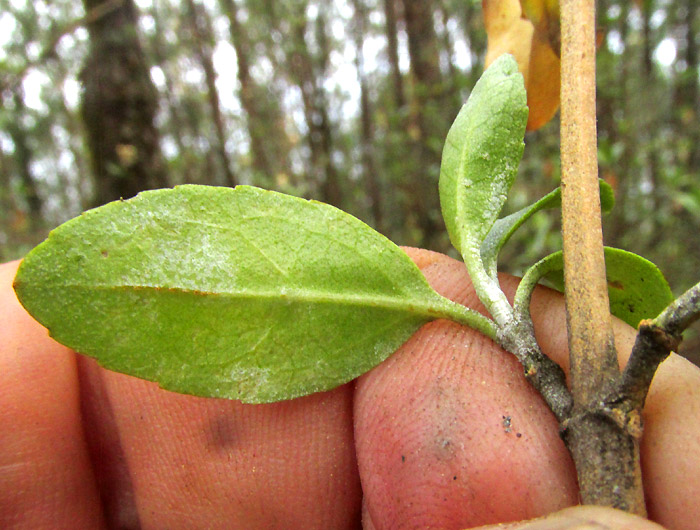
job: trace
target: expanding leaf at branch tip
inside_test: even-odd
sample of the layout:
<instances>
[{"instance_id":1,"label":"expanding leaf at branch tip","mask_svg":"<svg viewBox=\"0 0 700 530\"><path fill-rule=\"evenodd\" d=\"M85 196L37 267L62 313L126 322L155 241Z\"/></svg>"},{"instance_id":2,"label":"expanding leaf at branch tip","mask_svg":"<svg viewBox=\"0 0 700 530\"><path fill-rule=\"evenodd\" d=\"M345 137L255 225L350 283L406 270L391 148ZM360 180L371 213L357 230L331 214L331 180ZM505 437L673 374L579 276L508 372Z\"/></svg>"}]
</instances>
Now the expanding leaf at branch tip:
<instances>
[{"instance_id":1,"label":"expanding leaf at branch tip","mask_svg":"<svg viewBox=\"0 0 700 530\"><path fill-rule=\"evenodd\" d=\"M524 146L523 141L528 114L523 79L512 56L504 55L488 68L476 84L467 102L462 108L448 133L443 150L439 186L441 208L452 244L459 250L468 266L475 259L480 260L479 251L481 244L498 217L517 173Z\"/></svg>"},{"instance_id":2,"label":"expanding leaf at branch tip","mask_svg":"<svg viewBox=\"0 0 700 530\"><path fill-rule=\"evenodd\" d=\"M248 402L270 402L330 389L363 374L390 355L425 322L444 317L455 319L469 310L447 300L431 289L419 270L402 250L359 220L331 206L245 186L228 188L188 185L173 189L144 192L131 200L114 202L87 212L52 231L48 239L28 254L15 277L15 289L22 304L59 342L97 359L104 367L160 383L165 388L189 394L238 399Z\"/></svg>"},{"instance_id":3,"label":"expanding leaf at branch tip","mask_svg":"<svg viewBox=\"0 0 700 530\"><path fill-rule=\"evenodd\" d=\"M558 41L559 37L558 8L558 0L482 0L485 26L488 37L488 45L485 62L487 66L504 53L510 53L514 55L525 80L528 106L530 109L527 130L536 130L550 121L558 109L560 100L560 63Z\"/></svg>"},{"instance_id":4,"label":"expanding leaf at branch tip","mask_svg":"<svg viewBox=\"0 0 700 530\"><path fill-rule=\"evenodd\" d=\"M651 262L642 257L630 252L605 246L604 251L611 313L628 324L636 328L641 320L654 318L674 300L670 287L660 270ZM536 278L528 279L528 288L533 289L540 277L544 277L559 291L564 292L563 261L562 251L558 251L542 260L532 268L538 270ZM526 278L530 275L526 273Z\"/></svg>"},{"instance_id":5,"label":"expanding leaf at branch tip","mask_svg":"<svg viewBox=\"0 0 700 530\"><path fill-rule=\"evenodd\" d=\"M561 188L557 188L533 204L496 221L481 246L481 254L484 265L489 275L495 278L497 271L497 261L499 252L517 229L536 213L544 209L561 207ZM614 192L611 186L599 178L599 186L602 212L607 213L614 207Z\"/></svg>"}]
</instances>

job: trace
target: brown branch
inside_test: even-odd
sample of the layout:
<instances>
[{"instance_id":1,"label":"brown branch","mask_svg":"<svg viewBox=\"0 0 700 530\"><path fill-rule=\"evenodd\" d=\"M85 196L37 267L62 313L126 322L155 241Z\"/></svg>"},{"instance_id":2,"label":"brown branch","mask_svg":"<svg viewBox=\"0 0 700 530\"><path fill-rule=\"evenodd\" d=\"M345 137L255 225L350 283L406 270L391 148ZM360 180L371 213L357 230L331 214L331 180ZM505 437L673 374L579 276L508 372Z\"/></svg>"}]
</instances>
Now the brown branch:
<instances>
[{"instance_id":1,"label":"brown branch","mask_svg":"<svg viewBox=\"0 0 700 530\"><path fill-rule=\"evenodd\" d=\"M574 405L572 416L563 426L566 441L576 465L582 503L587 504L607 505L639 514L645 513L639 458L638 440L601 408L601 400L617 387L620 380L612 333L604 260L597 164L595 88L595 0L562 0L560 5L562 47L561 132L562 184L562 224L566 299L571 371L571 382Z\"/></svg>"},{"instance_id":2,"label":"brown branch","mask_svg":"<svg viewBox=\"0 0 700 530\"><path fill-rule=\"evenodd\" d=\"M572 390L579 401L586 403L593 399L602 383L618 373L617 362L614 350L605 271L597 165L596 121L595 106L595 58L593 0L564 0L561 4L562 26L562 88L561 131L563 248L572 378Z\"/></svg>"}]
</instances>

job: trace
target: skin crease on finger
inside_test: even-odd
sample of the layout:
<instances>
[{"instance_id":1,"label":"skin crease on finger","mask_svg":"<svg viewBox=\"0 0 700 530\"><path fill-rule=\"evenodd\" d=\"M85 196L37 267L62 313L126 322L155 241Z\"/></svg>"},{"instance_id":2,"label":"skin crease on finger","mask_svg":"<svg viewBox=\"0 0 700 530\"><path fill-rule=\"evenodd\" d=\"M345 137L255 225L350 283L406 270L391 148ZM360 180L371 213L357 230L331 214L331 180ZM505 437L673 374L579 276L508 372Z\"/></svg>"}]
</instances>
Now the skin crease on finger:
<instances>
[{"instance_id":1,"label":"skin crease on finger","mask_svg":"<svg viewBox=\"0 0 700 530\"><path fill-rule=\"evenodd\" d=\"M21 515L32 517L26 528L99 528L106 518L111 524L135 516L143 528L183 528L197 525L252 528L340 528L357 526L360 493L352 441L352 386L286 403L257 406L171 394L149 383L106 371L51 341L19 306L8 287L17 264L0 267L1 302L0 336L13 339L0 345L0 411L14 423L11 432L0 430L0 528ZM444 321L427 325L391 358L358 381L355 405L355 436L366 507L365 528L457 528L539 515L576 502L576 489L571 462L558 437L553 418L526 383L513 359L479 335ZM654 383L647 410L647 432L642 448L650 514L669 528L692 528L700 517L695 501L699 493L699 371L678 357L665 362ZM541 289L532 302L543 350L566 366L565 328L561 297ZM437 253L407 249L438 290L476 306L462 264ZM620 326L617 342L627 348L632 334ZM512 291L516 280L504 279L506 290ZM89 425L86 444L82 425ZM80 379L82 396L76 394Z\"/></svg>"},{"instance_id":2,"label":"skin crease on finger","mask_svg":"<svg viewBox=\"0 0 700 530\"><path fill-rule=\"evenodd\" d=\"M378 530L412 528L461 528L537 517L577 502L577 490L573 465L560 438L554 418L525 380L515 360L479 334L444 321L427 324L382 365L358 379L355 403L355 438L365 502L364 515L365 527ZM652 386L645 412L646 433L641 447L649 517L671 529L696 529L700 514L700 421L700 370L675 354L662 364ZM542 350L568 370L563 297L546 289L538 289L531 305ZM462 264L448 257L422 250L406 249L438 292L477 309L484 309L477 303ZM623 364L634 339L634 330L616 320L616 341ZM511 297L518 279L502 277L503 288Z\"/></svg>"}]
</instances>

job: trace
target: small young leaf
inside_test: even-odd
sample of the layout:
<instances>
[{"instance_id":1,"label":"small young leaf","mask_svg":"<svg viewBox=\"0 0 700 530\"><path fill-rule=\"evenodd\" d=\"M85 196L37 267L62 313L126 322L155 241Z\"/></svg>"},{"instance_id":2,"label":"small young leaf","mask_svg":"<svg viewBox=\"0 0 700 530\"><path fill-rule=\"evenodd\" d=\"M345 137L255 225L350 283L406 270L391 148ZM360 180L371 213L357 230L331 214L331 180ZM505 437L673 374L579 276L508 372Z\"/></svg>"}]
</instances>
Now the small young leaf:
<instances>
[{"instance_id":1,"label":"small young leaf","mask_svg":"<svg viewBox=\"0 0 700 530\"><path fill-rule=\"evenodd\" d=\"M493 63L481 77L475 86L467 102L460 111L447 136L443 152L439 185L440 201L444 219L453 245L460 251L466 262L472 259L479 259L479 250L482 242L496 220L506 200L508 192L515 178L524 147L523 139L528 114L523 79L512 56L504 55Z\"/></svg>"},{"instance_id":2,"label":"small young leaf","mask_svg":"<svg viewBox=\"0 0 700 530\"><path fill-rule=\"evenodd\" d=\"M543 209L560 207L561 203L561 189L557 188L531 205L496 221L481 246L481 254L484 265L489 275L495 278L497 271L497 260L499 252L515 231L533 215ZM614 207L614 193L612 187L600 178L599 183L602 212L607 213Z\"/></svg>"},{"instance_id":3,"label":"small young leaf","mask_svg":"<svg viewBox=\"0 0 700 530\"><path fill-rule=\"evenodd\" d=\"M498 283L488 275L481 259L481 244L498 217L517 172L524 147L523 140L528 113L522 75L518 71L516 62L511 55L504 55L485 71L475 86L469 99L460 111L447 136L443 152L439 184L439 190L442 212L451 242L461 253L477 294L498 325L503 325L509 320L512 309Z\"/></svg>"},{"instance_id":4,"label":"small young leaf","mask_svg":"<svg viewBox=\"0 0 700 530\"><path fill-rule=\"evenodd\" d=\"M675 299L662 273L653 263L633 253L615 248L605 247L605 260L611 313L635 328L642 319L654 318ZM525 288L531 292L540 277L547 278L557 290L564 292L563 259L561 250L545 258L532 267L533 275L528 271L525 276L528 280L524 285L524 290L516 295L516 305L520 299L529 301L529 293L524 292Z\"/></svg>"},{"instance_id":5,"label":"small young leaf","mask_svg":"<svg viewBox=\"0 0 700 530\"><path fill-rule=\"evenodd\" d=\"M494 337L489 320L436 294L404 251L357 219L327 205L241 185L235 189L183 185L175 189L144 192L132 200L115 202L88 212L54 230L22 263L14 284L21 303L61 343L97 359L104 367L157 382L164 388L191 394L238 399L248 402L269 402L331 389L371 369L398 348L423 322L444 317L467 322L474 317L476 326Z\"/></svg>"}]
</instances>

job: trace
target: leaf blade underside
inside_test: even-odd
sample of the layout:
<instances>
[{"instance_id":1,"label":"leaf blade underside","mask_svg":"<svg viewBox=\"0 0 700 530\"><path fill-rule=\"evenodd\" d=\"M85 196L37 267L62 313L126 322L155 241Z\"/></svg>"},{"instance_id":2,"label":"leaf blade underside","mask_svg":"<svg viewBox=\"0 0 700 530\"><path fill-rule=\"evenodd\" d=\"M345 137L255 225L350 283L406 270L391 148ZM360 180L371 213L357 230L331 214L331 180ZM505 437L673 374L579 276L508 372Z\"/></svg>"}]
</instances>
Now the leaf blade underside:
<instances>
[{"instance_id":1,"label":"leaf blade underside","mask_svg":"<svg viewBox=\"0 0 700 530\"><path fill-rule=\"evenodd\" d=\"M359 376L386 358L425 322L448 315L456 306L433 291L408 256L395 245L358 220L328 205L244 186L233 189L191 185L142 193L132 200L115 202L88 212L53 231L48 239L25 258L14 283L22 305L61 343L97 359L104 367L157 382L169 390L204 396L233 398L248 402L270 402L330 389Z\"/></svg>"},{"instance_id":2,"label":"leaf blade underside","mask_svg":"<svg viewBox=\"0 0 700 530\"><path fill-rule=\"evenodd\" d=\"M673 294L663 274L653 263L638 255L621 249L606 247L604 249L610 306L610 313L636 328L641 320L654 318L674 300ZM563 253L559 251L546 257L533 267L540 267L546 279L560 292L564 292ZM530 288L534 288L535 284L531 283Z\"/></svg>"},{"instance_id":3,"label":"leaf blade underside","mask_svg":"<svg viewBox=\"0 0 700 530\"><path fill-rule=\"evenodd\" d=\"M480 245L496 220L504 204L517 172L524 148L523 140L528 113L523 79L512 56L504 55L495 61L480 78L467 101L460 111L447 136L442 157L439 185L441 207L451 242L462 255L469 266L470 256L478 259Z\"/></svg>"}]
</instances>

